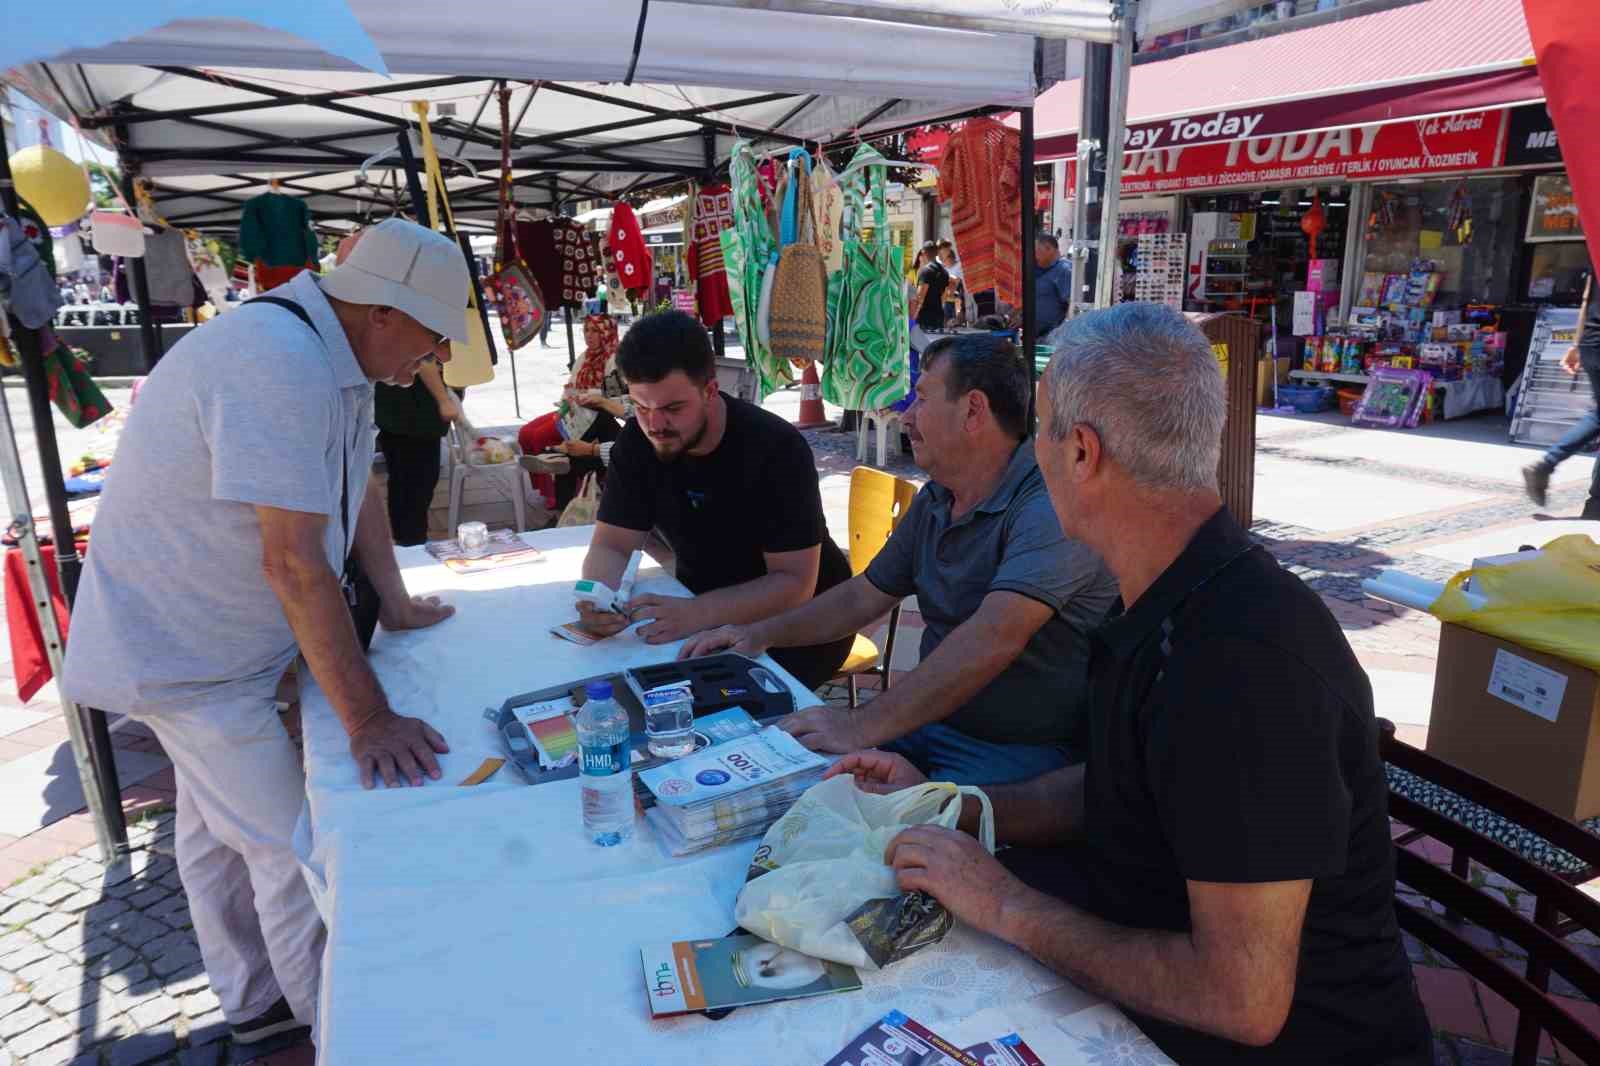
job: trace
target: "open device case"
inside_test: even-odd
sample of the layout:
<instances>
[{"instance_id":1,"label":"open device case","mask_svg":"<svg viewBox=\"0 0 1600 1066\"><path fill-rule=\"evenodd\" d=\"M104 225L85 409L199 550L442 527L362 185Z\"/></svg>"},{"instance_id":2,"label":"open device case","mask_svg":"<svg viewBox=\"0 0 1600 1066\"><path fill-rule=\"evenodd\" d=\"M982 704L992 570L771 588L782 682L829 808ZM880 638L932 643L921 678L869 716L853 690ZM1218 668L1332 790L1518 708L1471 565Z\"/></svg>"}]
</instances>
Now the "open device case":
<instances>
[{"instance_id":1,"label":"open device case","mask_svg":"<svg viewBox=\"0 0 1600 1066\"><path fill-rule=\"evenodd\" d=\"M794 694L772 670L744 654L729 652L714 655L649 665L595 675L514 696L497 708L487 708L484 717L494 724L507 758L530 785L577 777L577 762L550 770L540 765L538 754L516 712L519 708L554 699L571 698L577 708L585 702L584 686L594 681L610 681L616 701L629 713L635 773L666 761L649 753L644 732L643 693L650 689L687 680L691 683L694 714L697 718L741 706L760 726L795 711ZM696 732L697 750L711 743L704 734Z\"/></svg>"}]
</instances>

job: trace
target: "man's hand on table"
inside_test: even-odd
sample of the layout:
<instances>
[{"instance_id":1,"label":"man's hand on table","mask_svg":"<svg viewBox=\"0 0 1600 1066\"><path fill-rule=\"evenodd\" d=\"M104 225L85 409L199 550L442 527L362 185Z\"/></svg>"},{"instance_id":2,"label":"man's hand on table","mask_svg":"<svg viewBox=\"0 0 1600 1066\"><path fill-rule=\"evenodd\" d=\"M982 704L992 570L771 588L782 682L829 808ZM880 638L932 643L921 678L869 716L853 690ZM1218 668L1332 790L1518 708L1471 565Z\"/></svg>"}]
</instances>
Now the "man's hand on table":
<instances>
[{"instance_id":1,"label":"man's hand on table","mask_svg":"<svg viewBox=\"0 0 1600 1066\"><path fill-rule=\"evenodd\" d=\"M702 633L685 642L678 656L680 660L713 654L720 651L729 650L755 658L765 653L771 644L756 626L725 625Z\"/></svg>"},{"instance_id":2,"label":"man's hand on table","mask_svg":"<svg viewBox=\"0 0 1600 1066\"><path fill-rule=\"evenodd\" d=\"M1003 939L1008 909L1033 893L978 842L964 832L935 826L917 826L901 831L890 844L884 859L895 871L898 885L902 891L923 891L934 897L956 917L985 932Z\"/></svg>"},{"instance_id":3,"label":"man's hand on table","mask_svg":"<svg viewBox=\"0 0 1600 1066\"><path fill-rule=\"evenodd\" d=\"M642 594L629 602L628 617L635 619L643 618L652 620L640 628L639 635L649 644L668 643L689 637L705 629L707 625L694 598L647 594Z\"/></svg>"},{"instance_id":4,"label":"man's hand on table","mask_svg":"<svg viewBox=\"0 0 1600 1066\"><path fill-rule=\"evenodd\" d=\"M455 607L443 604L437 596L415 596L396 601L385 600L381 603L379 620L384 628L392 631L411 630L431 627L451 617L455 612Z\"/></svg>"},{"instance_id":5,"label":"man's hand on table","mask_svg":"<svg viewBox=\"0 0 1600 1066\"><path fill-rule=\"evenodd\" d=\"M868 715L847 709L819 706L791 714L779 721L778 725L811 751L827 754L845 754L862 751L885 739L871 735Z\"/></svg>"},{"instance_id":6,"label":"man's hand on table","mask_svg":"<svg viewBox=\"0 0 1600 1066\"><path fill-rule=\"evenodd\" d=\"M846 773L853 775L858 789L875 794L887 794L925 783L928 779L908 760L900 755L869 748L847 755L828 768L822 780Z\"/></svg>"},{"instance_id":7,"label":"man's hand on table","mask_svg":"<svg viewBox=\"0 0 1600 1066\"><path fill-rule=\"evenodd\" d=\"M599 608L589 601L579 601L577 605L579 614L578 626L597 638L607 638L615 635L625 629L632 623L628 614Z\"/></svg>"},{"instance_id":8,"label":"man's hand on table","mask_svg":"<svg viewBox=\"0 0 1600 1066\"><path fill-rule=\"evenodd\" d=\"M402 716L386 708L376 712L363 721L350 736L350 751L359 768L363 788L373 788L376 776L381 776L387 787L398 787L402 776L413 786L421 786L424 774L437 781L441 772L434 753L443 754L449 751L448 743L433 727L420 719Z\"/></svg>"}]
</instances>

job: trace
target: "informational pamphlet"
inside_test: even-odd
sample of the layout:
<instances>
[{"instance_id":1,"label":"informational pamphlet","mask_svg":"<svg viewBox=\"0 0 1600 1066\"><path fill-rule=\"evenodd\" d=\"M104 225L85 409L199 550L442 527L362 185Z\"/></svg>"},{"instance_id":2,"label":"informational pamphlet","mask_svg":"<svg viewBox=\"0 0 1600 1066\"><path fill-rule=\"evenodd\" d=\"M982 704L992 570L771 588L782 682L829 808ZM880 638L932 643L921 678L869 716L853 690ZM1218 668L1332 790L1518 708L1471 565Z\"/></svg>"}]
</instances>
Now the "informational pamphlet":
<instances>
[{"instance_id":1,"label":"informational pamphlet","mask_svg":"<svg viewBox=\"0 0 1600 1066\"><path fill-rule=\"evenodd\" d=\"M829 764L829 760L810 751L777 726L769 726L754 735L715 745L702 751L643 772L641 779L662 805L682 808L695 807L726 796L806 772L820 773Z\"/></svg>"},{"instance_id":2,"label":"informational pamphlet","mask_svg":"<svg viewBox=\"0 0 1600 1066\"><path fill-rule=\"evenodd\" d=\"M645 986L652 1016L662 1016L802 998L861 989L861 980L852 967L809 957L743 932L725 938L677 942L641 949Z\"/></svg>"},{"instance_id":3,"label":"informational pamphlet","mask_svg":"<svg viewBox=\"0 0 1600 1066\"><path fill-rule=\"evenodd\" d=\"M956 1046L897 1010L891 1010L827 1062L824 1066L983 1066L985 1061Z\"/></svg>"},{"instance_id":4,"label":"informational pamphlet","mask_svg":"<svg viewBox=\"0 0 1600 1066\"><path fill-rule=\"evenodd\" d=\"M542 557L540 550L527 544L514 531L501 529L490 532L486 549L480 553L471 555L464 552L457 539L431 541L426 544L426 551L456 573L471 574L498 570L540 561Z\"/></svg>"}]
</instances>

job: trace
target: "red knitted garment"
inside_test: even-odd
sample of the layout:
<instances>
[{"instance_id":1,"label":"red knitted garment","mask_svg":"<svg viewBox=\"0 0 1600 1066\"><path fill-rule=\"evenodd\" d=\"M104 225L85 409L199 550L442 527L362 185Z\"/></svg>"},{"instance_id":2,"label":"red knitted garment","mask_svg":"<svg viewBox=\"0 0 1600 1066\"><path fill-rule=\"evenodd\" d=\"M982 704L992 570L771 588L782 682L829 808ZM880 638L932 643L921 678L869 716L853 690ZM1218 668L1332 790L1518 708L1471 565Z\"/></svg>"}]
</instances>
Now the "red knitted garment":
<instances>
[{"instance_id":1,"label":"red knitted garment","mask_svg":"<svg viewBox=\"0 0 1600 1066\"><path fill-rule=\"evenodd\" d=\"M941 201L951 201L951 223L968 293L994 288L998 301L1017 307L1021 302L1021 262L1020 133L991 118L970 119L951 135L939 164L938 196Z\"/></svg>"},{"instance_id":2,"label":"red knitted garment","mask_svg":"<svg viewBox=\"0 0 1600 1066\"><path fill-rule=\"evenodd\" d=\"M704 325L713 326L733 312L720 239L721 231L733 225L732 198L730 188L724 184L700 186L695 194L688 251L689 274L696 282L698 308Z\"/></svg>"}]
</instances>

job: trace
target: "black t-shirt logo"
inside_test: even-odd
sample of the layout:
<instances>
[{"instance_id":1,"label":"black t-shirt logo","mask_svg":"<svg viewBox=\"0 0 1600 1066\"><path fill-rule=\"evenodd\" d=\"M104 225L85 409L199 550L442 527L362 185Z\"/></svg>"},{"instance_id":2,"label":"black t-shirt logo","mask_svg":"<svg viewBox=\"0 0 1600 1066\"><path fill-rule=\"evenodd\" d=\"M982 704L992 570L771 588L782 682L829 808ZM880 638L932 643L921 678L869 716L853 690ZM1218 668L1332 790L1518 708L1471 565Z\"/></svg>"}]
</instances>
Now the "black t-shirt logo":
<instances>
[{"instance_id":1,"label":"black t-shirt logo","mask_svg":"<svg viewBox=\"0 0 1600 1066\"><path fill-rule=\"evenodd\" d=\"M705 492L697 490L686 490L686 495L692 509L697 510L707 501L707 495Z\"/></svg>"}]
</instances>

